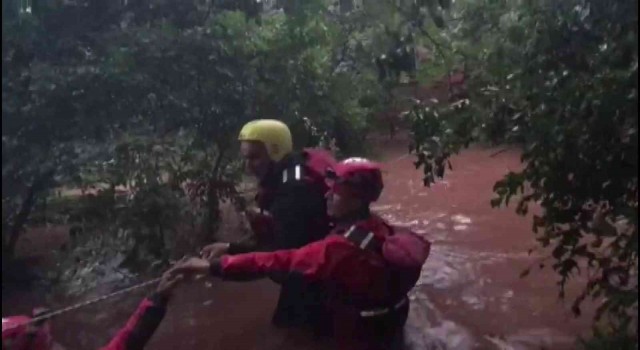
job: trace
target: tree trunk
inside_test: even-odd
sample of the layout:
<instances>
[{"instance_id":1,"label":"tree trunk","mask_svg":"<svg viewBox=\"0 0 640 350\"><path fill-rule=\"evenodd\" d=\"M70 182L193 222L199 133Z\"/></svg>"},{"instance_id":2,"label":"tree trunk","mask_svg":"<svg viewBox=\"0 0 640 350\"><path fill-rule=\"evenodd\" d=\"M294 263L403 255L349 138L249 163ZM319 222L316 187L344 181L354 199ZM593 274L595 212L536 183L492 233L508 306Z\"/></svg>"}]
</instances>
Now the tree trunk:
<instances>
[{"instance_id":1,"label":"tree trunk","mask_svg":"<svg viewBox=\"0 0 640 350\"><path fill-rule=\"evenodd\" d=\"M32 184L28 189L26 196L9 230L9 239L6 248L6 253L11 258L13 257L18 239L32 211L36 201L37 196L45 189L54 172L53 171L49 171L36 178Z\"/></svg>"},{"instance_id":2,"label":"tree trunk","mask_svg":"<svg viewBox=\"0 0 640 350\"><path fill-rule=\"evenodd\" d=\"M206 203L207 213L206 211L205 232L205 239L209 242L215 242L216 240L215 236L216 230L217 225L220 219L220 200L219 181L215 180L218 177L210 179L207 188Z\"/></svg>"},{"instance_id":3,"label":"tree trunk","mask_svg":"<svg viewBox=\"0 0 640 350\"><path fill-rule=\"evenodd\" d=\"M216 158L212 173L207 189L207 216L205 230L207 239L210 241L214 240L216 225L220 218L219 197L219 192L217 187L218 181L220 178L220 169L226 152L223 147L219 146L219 153Z\"/></svg>"}]
</instances>

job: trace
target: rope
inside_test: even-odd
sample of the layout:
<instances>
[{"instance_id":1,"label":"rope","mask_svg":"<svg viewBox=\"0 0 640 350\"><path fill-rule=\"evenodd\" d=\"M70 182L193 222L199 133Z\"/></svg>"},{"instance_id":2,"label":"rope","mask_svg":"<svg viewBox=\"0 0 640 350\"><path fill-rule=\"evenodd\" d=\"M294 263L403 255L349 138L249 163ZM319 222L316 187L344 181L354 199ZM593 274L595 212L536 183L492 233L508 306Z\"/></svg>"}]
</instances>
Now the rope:
<instances>
[{"instance_id":1,"label":"rope","mask_svg":"<svg viewBox=\"0 0 640 350\"><path fill-rule=\"evenodd\" d=\"M161 277L146 281L130 287L119 290L115 292L82 302L78 303L62 309L57 310L32 318L25 322L9 327L9 329L31 324L39 322L59 315L74 310L93 304L100 302L118 295L121 295L137 289L142 288L155 283L161 280Z\"/></svg>"}]
</instances>

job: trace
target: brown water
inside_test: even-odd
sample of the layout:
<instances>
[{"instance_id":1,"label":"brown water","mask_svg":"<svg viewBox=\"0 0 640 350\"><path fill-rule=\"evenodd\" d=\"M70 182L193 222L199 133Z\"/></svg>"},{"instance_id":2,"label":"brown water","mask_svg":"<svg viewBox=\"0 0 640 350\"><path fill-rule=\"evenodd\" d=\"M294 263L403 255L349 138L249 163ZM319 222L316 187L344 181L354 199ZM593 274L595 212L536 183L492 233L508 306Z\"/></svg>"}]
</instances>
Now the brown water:
<instances>
[{"instance_id":1,"label":"brown water","mask_svg":"<svg viewBox=\"0 0 640 350\"><path fill-rule=\"evenodd\" d=\"M531 229L531 217L518 217L511 208L493 209L489 206L494 182L510 170L518 170L520 155L517 151L507 151L494 156L496 150L476 147L465 151L452 159L453 171L448 172L443 181L429 188L422 187L420 173L415 171L410 158L393 159L387 165L385 193L377 210L391 222L412 227L416 231L423 234L433 242L432 254L423 269L422 278L412 294L413 301L407 335L415 349L575 349L575 337L588 331L593 307L588 305L583 316L575 320L567 306L559 301L553 271L535 269L526 279L519 278L520 273L526 268L543 260L542 252L528 254L528 250L536 246ZM569 298L575 295L581 285L574 283L569 286ZM403 151L390 149L389 154Z\"/></svg>"},{"instance_id":2,"label":"brown water","mask_svg":"<svg viewBox=\"0 0 640 350\"><path fill-rule=\"evenodd\" d=\"M512 208L492 209L489 204L493 183L508 171L519 168L519 155L515 150L490 157L496 150L473 148L452 159L454 170L447 174L445 180L428 189L422 186L419 172L415 170L403 144L385 145L382 156L386 159L385 193L374 209L395 224L410 226L433 241L432 254L425 265L419 284L411 294L412 306L406 333L410 349L574 349L576 336L588 331L592 313L588 309L581 318L575 319L557 297L556 278L550 270L536 270L527 278L519 279L520 271L543 258L540 253L526 254L534 245L530 218L517 217ZM330 345L317 343L305 334L276 330L268 322L276 301L277 287L268 280L249 283L222 283L214 280L210 287L201 282L179 289L164 320L147 348L160 350L201 349L233 350L240 349L331 349ZM146 292L137 292L119 299L112 300L61 316L55 320L53 329L56 339L68 349L94 349L103 344L123 325ZM31 294L21 297L3 294L3 316L27 311L31 306L44 303L43 299ZM575 294L575 286L571 286L569 297Z\"/></svg>"}]
</instances>

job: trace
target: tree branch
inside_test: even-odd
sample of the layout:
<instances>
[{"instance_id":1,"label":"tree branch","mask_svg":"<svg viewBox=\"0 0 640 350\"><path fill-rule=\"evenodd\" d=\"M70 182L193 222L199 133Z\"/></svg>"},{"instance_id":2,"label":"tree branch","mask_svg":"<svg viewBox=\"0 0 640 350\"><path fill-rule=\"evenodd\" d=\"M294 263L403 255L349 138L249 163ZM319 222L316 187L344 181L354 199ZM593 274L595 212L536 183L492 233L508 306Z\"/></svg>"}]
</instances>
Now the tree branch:
<instances>
[{"instance_id":1,"label":"tree branch","mask_svg":"<svg viewBox=\"0 0 640 350\"><path fill-rule=\"evenodd\" d=\"M9 233L9 240L6 249L7 249L6 253L11 257L13 257L18 239L33 209L38 195L46 188L49 181L54 176L54 170L48 170L36 178L28 190L24 200L18 213L13 220Z\"/></svg>"}]
</instances>

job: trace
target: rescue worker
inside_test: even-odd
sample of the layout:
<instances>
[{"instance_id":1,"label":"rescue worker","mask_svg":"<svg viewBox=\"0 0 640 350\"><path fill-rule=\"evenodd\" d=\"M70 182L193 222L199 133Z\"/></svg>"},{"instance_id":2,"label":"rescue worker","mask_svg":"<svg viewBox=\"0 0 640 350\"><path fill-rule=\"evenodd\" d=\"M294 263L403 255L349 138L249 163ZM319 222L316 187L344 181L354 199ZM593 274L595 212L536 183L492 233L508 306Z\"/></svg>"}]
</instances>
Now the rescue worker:
<instances>
[{"instance_id":1,"label":"rescue worker","mask_svg":"<svg viewBox=\"0 0 640 350\"><path fill-rule=\"evenodd\" d=\"M144 348L164 317L166 311L166 307L175 287L183 276L169 273L165 273L156 290L153 294L143 300L126 324L102 350L140 350ZM54 350L63 349L60 345L55 344L51 335L48 320L33 324L24 324L31 319L25 316L13 316L2 320L2 350ZM37 317L36 312L33 317Z\"/></svg>"},{"instance_id":2,"label":"rescue worker","mask_svg":"<svg viewBox=\"0 0 640 350\"><path fill-rule=\"evenodd\" d=\"M212 259L192 258L173 267L174 273L195 274L209 274L231 280L241 280L261 274L282 273L296 274L310 281L321 281L329 291L328 305L333 321L333 333L340 349L393 349L402 346L402 331L408 315L409 305L407 294L416 283L420 275L421 268L429 253L430 243L410 231L390 226L384 220L370 212L370 204L378 199L383 188L381 172L378 164L360 158L344 160L327 173L330 189L327 195L327 207L336 224L329 236L298 249L294 249L224 256Z\"/></svg>"},{"instance_id":3,"label":"rescue worker","mask_svg":"<svg viewBox=\"0 0 640 350\"><path fill-rule=\"evenodd\" d=\"M299 153L294 153L291 133L286 124L277 120L261 119L247 123L241 130L238 137L246 172L259 180L257 198L258 212L246 212L249 222L259 242L215 243L202 249L202 255L209 259L225 254L247 253L259 250L267 251L298 248L325 237L330 230L324 197L327 189L324 179L324 171L335 162L328 152L318 149L306 149ZM311 326L322 335L326 330L322 306L325 300L325 292L315 283L311 283L297 276L290 276L285 279L270 276L275 281L281 284L279 299L272 320L273 324L280 327Z\"/></svg>"}]
</instances>

